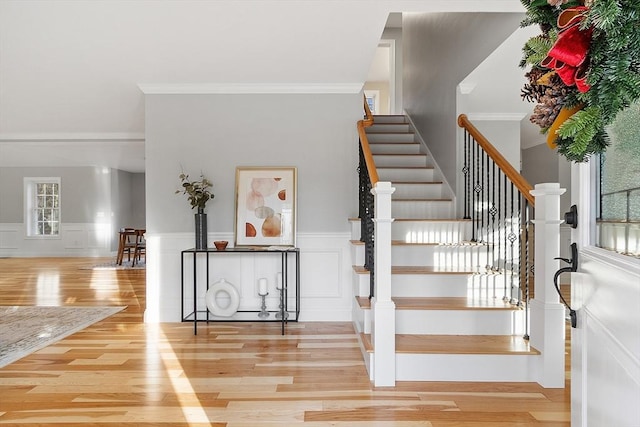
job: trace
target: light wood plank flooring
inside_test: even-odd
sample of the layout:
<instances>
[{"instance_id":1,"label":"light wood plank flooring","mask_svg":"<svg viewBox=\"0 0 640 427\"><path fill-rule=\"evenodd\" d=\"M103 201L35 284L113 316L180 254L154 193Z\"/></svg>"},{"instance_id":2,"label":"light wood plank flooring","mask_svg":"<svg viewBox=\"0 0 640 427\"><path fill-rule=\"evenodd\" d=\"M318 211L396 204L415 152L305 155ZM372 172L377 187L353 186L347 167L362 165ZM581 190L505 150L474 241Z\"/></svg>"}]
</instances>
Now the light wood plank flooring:
<instances>
[{"instance_id":1,"label":"light wood plank flooring","mask_svg":"<svg viewBox=\"0 0 640 427\"><path fill-rule=\"evenodd\" d=\"M281 336L278 324L242 323L201 324L195 337L190 323L151 325L142 323L145 300L145 272L140 270L97 271L81 269L105 261L89 258L0 259L0 305L128 305L126 310L12 364L0 370L0 423L20 425L109 426L119 425L154 426L162 425L247 427L252 426L346 426L521 427L530 426L569 427L570 411L569 389L548 389L529 383L468 383L414 382L400 383L394 388L377 388L370 386L351 323L290 323L285 336Z\"/></svg>"}]
</instances>

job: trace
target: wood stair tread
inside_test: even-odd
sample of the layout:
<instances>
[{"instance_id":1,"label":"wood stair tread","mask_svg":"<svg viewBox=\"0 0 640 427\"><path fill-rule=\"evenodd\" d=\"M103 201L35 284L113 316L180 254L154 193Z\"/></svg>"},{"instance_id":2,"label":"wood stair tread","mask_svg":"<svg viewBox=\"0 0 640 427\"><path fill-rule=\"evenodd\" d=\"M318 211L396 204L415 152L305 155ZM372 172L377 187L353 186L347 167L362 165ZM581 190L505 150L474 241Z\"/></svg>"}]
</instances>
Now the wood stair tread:
<instances>
[{"instance_id":1,"label":"wood stair tread","mask_svg":"<svg viewBox=\"0 0 640 427\"><path fill-rule=\"evenodd\" d=\"M430 242L408 242L401 240L392 240L391 242L392 246L409 246L407 245L416 246L451 246L453 245ZM353 244L358 245L363 245L366 243L356 239L349 241Z\"/></svg>"},{"instance_id":2,"label":"wood stair tread","mask_svg":"<svg viewBox=\"0 0 640 427\"><path fill-rule=\"evenodd\" d=\"M426 157L429 155L422 153L373 153L373 157L380 156L404 156L402 157L415 156Z\"/></svg>"},{"instance_id":3,"label":"wood stair tread","mask_svg":"<svg viewBox=\"0 0 640 427\"><path fill-rule=\"evenodd\" d=\"M394 222L402 221L423 222L471 222L471 219L451 218L394 218ZM349 222L358 222L362 219L355 217L349 218Z\"/></svg>"},{"instance_id":4,"label":"wood stair tread","mask_svg":"<svg viewBox=\"0 0 640 427\"><path fill-rule=\"evenodd\" d=\"M381 166L377 167L378 170L385 169L421 169L432 170L436 168L432 166L431 166Z\"/></svg>"},{"instance_id":5,"label":"wood stair tread","mask_svg":"<svg viewBox=\"0 0 640 427\"><path fill-rule=\"evenodd\" d=\"M539 352L520 336L502 335L424 335L396 334L396 353L417 354L454 354L477 355L539 355ZM360 334L366 352L373 352L373 346L370 334Z\"/></svg>"},{"instance_id":6,"label":"wood stair tread","mask_svg":"<svg viewBox=\"0 0 640 427\"><path fill-rule=\"evenodd\" d=\"M419 145L419 142L407 142L409 141L403 142L386 142L374 141L370 141L369 144L371 146L379 144L384 145Z\"/></svg>"},{"instance_id":7,"label":"wood stair tread","mask_svg":"<svg viewBox=\"0 0 640 427\"><path fill-rule=\"evenodd\" d=\"M441 181L392 181L392 185L400 185L398 184L407 185L411 184L420 185L440 185L444 183Z\"/></svg>"},{"instance_id":8,"label":"wood stair tread","mask_svg":"<svg viewBox=\"0 0 640 427\"><path fill-rule=\"evenodd\" d=\"M451 297L391 297L396 306L396 310L508 310L506 311L520 310L520 308L509 303L499 298L487 298ZM359 306L363 309L368 309L372 306L370 299L366 297L356 297Z\"/></svg>"},{"instance_id":9,"label":"wood stair tread","mask_svg":"<svg viewBox=\"0 0 640 427\"><path fill-rule=\"evenodd\" d=\"M453 199L441 198L393 198L392 196L392 202L396 201L405 202L413 202L417 201L424 202L451 202L452 200Z\"/></svg>"},{"instance_id":10,"label":"wood stair tread","mask_svg":"<svg viewBox=\"0 0 640 427\"><path fill-rule=\"evenodd\" d=\"M467 274L472 274L475 272L468 268L463 269L456 267L424 266L423 266L391 266L391 274ZM369 274L369 271L362 266L353 265L353 268L356 273L361 274Z\"/></svg>"},{"instance_id":11,"label":"wood stair tread","mask_svg":"<svg viewBox=\"0 0 640 427\"><path fill-rule=\"evenodd\" d=\"M415 134L415 132L411 131L402 131L384 130L380 130L368 128L366 130L367 135L368 134L399 134L403 135L410 134ZM377 125L386 125L395 126L399 125L403 126L407 124L405 123L387 123L385 124L381 123Z\"/></svg>"}]
</instances>

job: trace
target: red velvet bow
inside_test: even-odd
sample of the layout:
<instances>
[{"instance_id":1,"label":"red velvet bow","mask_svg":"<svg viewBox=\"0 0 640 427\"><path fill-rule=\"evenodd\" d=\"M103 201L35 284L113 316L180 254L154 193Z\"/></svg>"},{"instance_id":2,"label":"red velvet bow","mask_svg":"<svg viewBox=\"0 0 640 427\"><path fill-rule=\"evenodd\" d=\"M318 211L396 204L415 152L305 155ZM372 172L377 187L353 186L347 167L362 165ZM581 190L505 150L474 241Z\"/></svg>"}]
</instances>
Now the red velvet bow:
<instances>
[{"instance_id":1,"label":"red velvet bow","mask_svg":"<svg viewBox=\"0 0 640 427\"><path fill-rule=\"evenodd\" d=\"M587 56L590 47L593 28L581 30L579 24L584 19L584 15L588 8L583 6L569 8L560 13L557 22L560 32L557 40L549 52L547 57L541 62L542 66L556 70L559 76L567 86L571 86L575 84L580 92L586 92L591 88L586 82L586 74L588 65Z\"/></svg>"}]
</instances>

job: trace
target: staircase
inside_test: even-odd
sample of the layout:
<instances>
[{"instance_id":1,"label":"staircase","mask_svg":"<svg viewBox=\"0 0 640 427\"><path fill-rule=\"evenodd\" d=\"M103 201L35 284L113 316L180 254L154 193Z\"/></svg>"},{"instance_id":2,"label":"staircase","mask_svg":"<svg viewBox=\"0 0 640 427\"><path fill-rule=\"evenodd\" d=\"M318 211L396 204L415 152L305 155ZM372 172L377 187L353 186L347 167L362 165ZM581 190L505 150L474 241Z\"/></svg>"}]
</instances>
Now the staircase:
<instances>
[{"instance_id":1,"label":"staircase","mask_svg":"<svg viewBox=\"0 0 640 427\"><path fill-rule=\"evenodd\" d=\"M504 272L486 272L487 259L494 256L492 245L472 242L472 221L455 217L455 199L424 146L412 131L412 126L404 116L376 116L374 124L365 129L380 181L390 181L395 190L392 196L391 215L394 221L391 225L391 295L395 308L395 350L396 358L395 379L401 381L532 381L536 358L540 353L523 338L526 313L521 306L510 304ZM376 354L372 338L373 326L369 272L365 268L365 248L360 239L360 220L351 220L354 296L353 316L355 328L360 335L361 349L372 381L374 376Z\"/></svg>"}]
</instances>

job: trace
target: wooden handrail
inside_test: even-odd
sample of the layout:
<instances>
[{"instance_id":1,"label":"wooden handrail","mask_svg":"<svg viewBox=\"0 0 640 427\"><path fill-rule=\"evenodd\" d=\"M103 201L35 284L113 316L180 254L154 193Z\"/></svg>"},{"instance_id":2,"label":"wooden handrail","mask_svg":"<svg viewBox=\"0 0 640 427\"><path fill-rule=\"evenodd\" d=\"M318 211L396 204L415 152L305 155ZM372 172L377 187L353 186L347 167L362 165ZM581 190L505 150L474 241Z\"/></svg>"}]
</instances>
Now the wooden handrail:
<instances>
[{"instance_id":1,"label":"wooden handrail","mask_svg":"<svg viewBox=\"0 0 640 427\"><path fill-rule=\"evenodd\" d=\"M373 126L374 120L365 97L364 98L364 109L366 118L357 122L357 128L367 168L372 186L376 184L379 180L377 172L365 130L366 127Z\"/></svg>"},{"instance_id":2,"label":"wooden handrail","mask_svg":"<svg viewBox=\"0 0 640 427\"><path fill-rule=\"evenodd\" d=\"M533 188L531 184L518 172L513 167L501 154L468 119L464 113L458 116L458 126L467 130L467 131L499 167L531 205L535 207L535 198L529 193Z\"/></svg>"}]
</instances>

